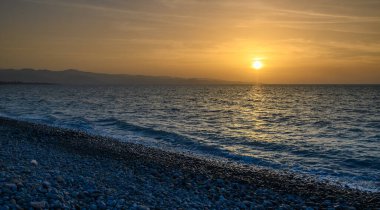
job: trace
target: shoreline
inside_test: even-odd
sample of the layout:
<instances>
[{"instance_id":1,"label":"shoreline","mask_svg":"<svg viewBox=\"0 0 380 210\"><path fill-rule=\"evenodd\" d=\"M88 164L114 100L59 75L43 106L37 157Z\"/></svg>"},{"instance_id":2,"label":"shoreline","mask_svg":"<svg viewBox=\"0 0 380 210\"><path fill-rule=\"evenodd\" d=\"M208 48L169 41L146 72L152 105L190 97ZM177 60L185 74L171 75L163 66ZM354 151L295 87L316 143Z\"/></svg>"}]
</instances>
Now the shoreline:
<instances>
[{"instance_id":1,"label":"shoreline","mask_svg":"<svg viewBox=\"0 0 380 210\"><path fill-rule=\"evenodd\" d=\"M94 209L119 208L144 209L176 209L180 208L211 209L263 209L280 207L284 209L329 208L351 208L364 209L380 208L380 193L365 192L355 189L343 188L292 173L279 173L272 170L253 167L246 167L215 160L208 160L131 143L121 142L114 139L90 135L83 132L59 128L0 117L0 143L2 148L0 152L0 206L21 207L28 207L33 206L31 202L44 202L44 208L64 208L87 207ZM31 160L37 160L38 166L31 164ZM26 198L17 194L25 191ZM107 177L115 177L108 181ZM54 196L48 196L53 191Z\"/></svg>"}]
</instances>

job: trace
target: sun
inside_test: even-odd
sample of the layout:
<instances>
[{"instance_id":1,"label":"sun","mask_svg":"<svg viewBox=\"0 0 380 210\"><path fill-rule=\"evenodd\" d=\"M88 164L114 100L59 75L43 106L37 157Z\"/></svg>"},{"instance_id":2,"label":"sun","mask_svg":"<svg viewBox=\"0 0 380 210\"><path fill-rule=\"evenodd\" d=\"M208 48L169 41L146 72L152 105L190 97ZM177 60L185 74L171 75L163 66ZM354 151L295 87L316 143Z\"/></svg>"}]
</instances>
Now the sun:
<instances>
[{"instance_id":1,"label":"sun","mask_svg":"<svg viewBox=\"0 0 380 210\"><path fill-rule=\"evenodd\" d=\"M258 70L262 69L264 65L262 61L258 60L254 60L251 65L252 68L256 70Z\"/></svg>"}]
</instances>

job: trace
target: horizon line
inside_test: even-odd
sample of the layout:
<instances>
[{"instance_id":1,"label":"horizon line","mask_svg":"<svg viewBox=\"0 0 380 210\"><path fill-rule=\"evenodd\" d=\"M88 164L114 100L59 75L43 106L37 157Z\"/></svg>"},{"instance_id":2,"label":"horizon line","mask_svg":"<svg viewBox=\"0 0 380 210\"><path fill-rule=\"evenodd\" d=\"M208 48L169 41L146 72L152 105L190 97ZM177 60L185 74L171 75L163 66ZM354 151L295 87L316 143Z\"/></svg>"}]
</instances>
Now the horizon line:
<instances>
[{"instance_id":1,"label":"horizon line","mask_svg":"<svg viewBox=\"0 0 380 210\"><path fill-rule=\"evenodd\" d=\"M163 77L175 79L183 79L190 80L194 79L199 80L207 80L211 81L228 82L232 84L210 84L213 85L249 85L253 86L266 85L343 85L341 86L348 85L371 85L373 86L380 85L380 83L261 83L242 81L236 81L219 79L213 78L191 77L170 76L166 75L151 75L137 74L117 73L97 72L93 72L91 71L72 68L64 69L59 69L27 68L0 68L0 72L2 70L10 70L19 71L23 70L44 71L58 72L73 71L85 73L96 74L114 75L115 76L119 75L128 76L133 76L154 77L161 78ZM19 81L4 81L0 80L0 82L21 82ZM57 85L61 85L57 83L56 84ZM51 83L51 84L55 84L55 83Z\"/></svg>"}]
</instances>

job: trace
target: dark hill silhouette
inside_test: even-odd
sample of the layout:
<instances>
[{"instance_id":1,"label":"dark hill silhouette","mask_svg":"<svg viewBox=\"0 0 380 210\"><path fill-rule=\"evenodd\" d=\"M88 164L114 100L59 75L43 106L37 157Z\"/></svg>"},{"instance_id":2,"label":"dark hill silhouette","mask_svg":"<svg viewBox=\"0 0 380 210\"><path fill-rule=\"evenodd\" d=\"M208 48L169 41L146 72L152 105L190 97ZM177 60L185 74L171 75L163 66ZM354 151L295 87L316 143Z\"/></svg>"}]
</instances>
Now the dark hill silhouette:
<instances>
[{"instance_id":1,"label":"dark hill silhouette","mask_svg":"<svg viewBox=\"0 0 380 210\"><path fill-rule=\"evenodd\" d=\"M20 83L41 83L75 85L198 85L209 84L213 85L222 84L244 84L239 82L223 81L219 80L203 79L192 78L192 79L169 77L143 76L141 75L112 74L107 74L86 72L72 69L61 71L41 70L29 69L0 69L0 82L12 82L16 81Z\"/></svg>"}]
</instances>

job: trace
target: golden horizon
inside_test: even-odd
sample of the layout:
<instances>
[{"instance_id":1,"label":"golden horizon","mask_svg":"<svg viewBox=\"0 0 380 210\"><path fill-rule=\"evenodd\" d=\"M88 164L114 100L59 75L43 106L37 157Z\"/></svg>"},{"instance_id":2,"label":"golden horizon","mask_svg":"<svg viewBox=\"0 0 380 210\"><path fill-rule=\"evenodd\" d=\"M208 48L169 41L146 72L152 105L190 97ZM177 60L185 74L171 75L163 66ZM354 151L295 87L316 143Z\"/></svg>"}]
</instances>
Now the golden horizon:
<instances>
[{"instance_id":1,"label":"golden horizon","mask_svg":"<svg viewBox=\"0 0 380 210\"><path fill-rule=\"evenodd\" d=\"M121 0L109 1L88 1L54 0L50 1L42 0L5 0L0 3L0 24L2 31L0 42L0 68L81 69L104 73L129 74L139 74L143 75L206 78L247 82L256 82L256 75L252 69L261 70L260 80L264 83L380 83L380 17L378 13L380 2L347 0L343 6L338 0L326 2L306 2L299 0L278 2L274 0L259 0L255 2L244 0L238 2L226 0L202 2L196 1L149 0L145 2L134 0L126 2ZM253 61L258 55L266 60Z\"/></svg>"}]
</instances>

